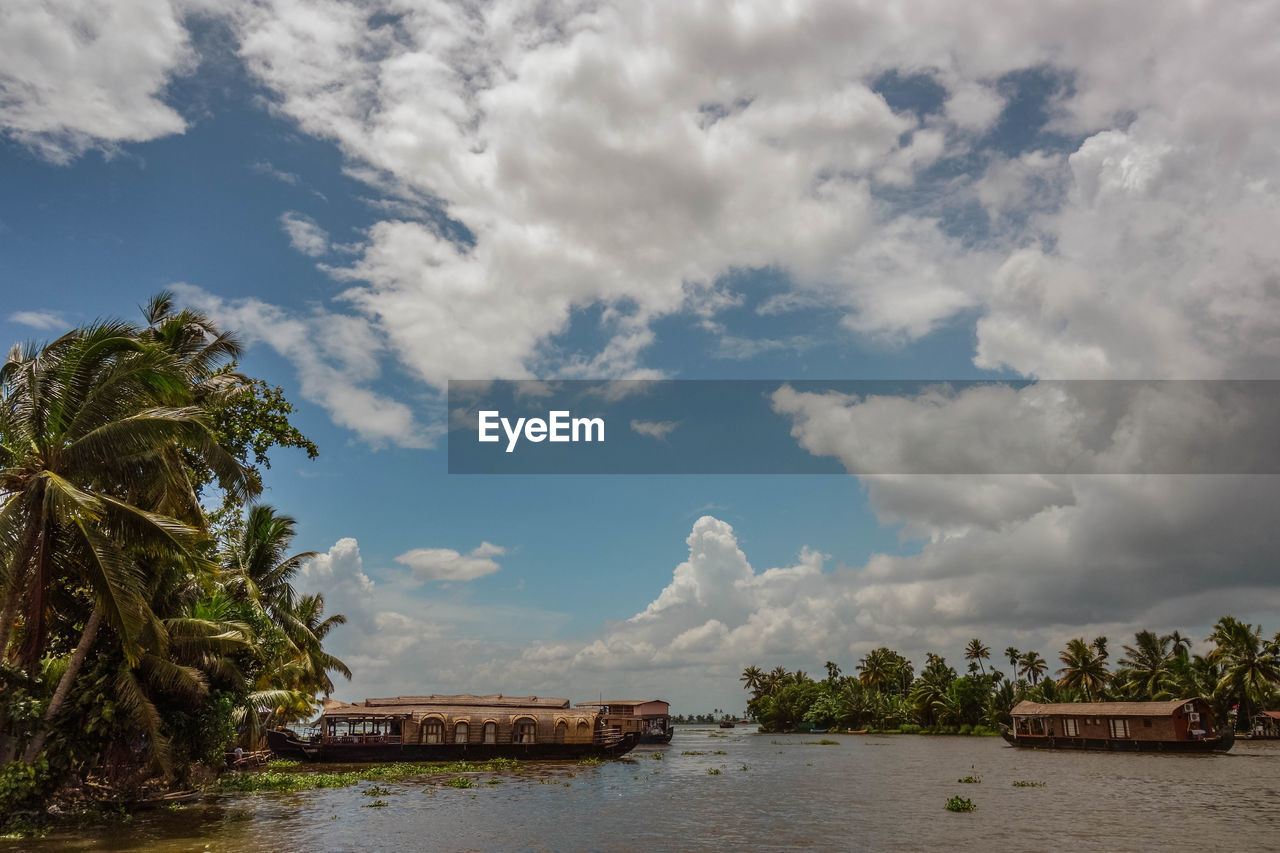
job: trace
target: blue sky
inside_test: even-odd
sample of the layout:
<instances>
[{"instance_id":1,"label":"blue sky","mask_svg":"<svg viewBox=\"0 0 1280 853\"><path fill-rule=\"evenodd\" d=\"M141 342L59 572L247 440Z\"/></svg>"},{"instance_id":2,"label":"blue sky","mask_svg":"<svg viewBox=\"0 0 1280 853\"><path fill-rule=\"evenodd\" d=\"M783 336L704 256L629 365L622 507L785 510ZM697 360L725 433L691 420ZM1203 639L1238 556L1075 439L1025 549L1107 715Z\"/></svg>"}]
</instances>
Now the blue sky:
<instances>
[{"instance_id":1,"label":"blue sky","mask_svg":"<svg viewBox=\"0 0 1280 853\"><path fill-rule=\"evenodd\" d=\"M299 520L297 547L322 553L301 581L351 618L333 646L357 673L340 698L419 691L660 694L689 711L743 702L736 676L746 664L852 668L875 645L957 658L968 637L1039 650L1052 660L1067 638L1110 633L1115 644L1138 628L1200 632L1226 612L1280 629L1273 583L1275 479L1133 475L809 476L449 476L446 449L448 379L1276 379L1280 350L1274 223L1280 206L1276 10L1271 3L1006 5L798 3L713 6L496 2L471 15L454 3L230 3L124 0L91 15L71 2L9 4L0 14L0 333L10 341L46 337L99 316L132 317L149 294L168 288L243 336L246 370L284 388L322 457L277 453L264 498ZM1216 402L1185 388L1115 410L1088 393L1054 397L1031 386L1004 394L796 402L788 452L857 470L904 470L903 461L991 446L991 470L1084 446L1100 471L1169 470L1207 439L1237 436Z\"/></svg>"}]
</instances>

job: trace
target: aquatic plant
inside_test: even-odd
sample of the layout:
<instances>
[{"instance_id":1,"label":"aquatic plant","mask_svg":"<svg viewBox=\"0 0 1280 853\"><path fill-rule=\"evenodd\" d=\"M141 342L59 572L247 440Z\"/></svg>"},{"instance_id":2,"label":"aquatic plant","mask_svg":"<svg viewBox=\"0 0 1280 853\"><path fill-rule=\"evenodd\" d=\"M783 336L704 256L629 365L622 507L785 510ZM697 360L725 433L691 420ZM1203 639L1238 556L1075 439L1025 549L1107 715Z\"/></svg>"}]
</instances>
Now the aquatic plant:
<instances>
[{"instance_id":1,"label":"aquatic plant","mask_svg":"<svg viewBox=\"0 0 1280 853\"><path fill-rule=\"evenodd\" d=\"M817 741L807 741L802 743L808 745L839 745L839 741L825 738Z\"/></svg>"},{"instance_id":2,"label":"aquatic plant","mask_svg":"<svg viewBox=\"0 0 1280 853\"><path fill-rule=\"evenodd\" d=\"M372 802L366 804L362 807L369 808L380 808L389 806L390 804L386 801L379 799Z\"/></svg>"},{"instance_id":3,"label":"aquatic plant","mask_svg":"<svg viewBox=\"0 0 1280 853\"><path fill-rule=\"evenodd\" d=\"M740 769L742 771L749 771L750 769L748 765L747 764L743 764Z\"/></svg>"},{"instance_id":4,"label":"aquatic plant","mask_svg":"<svg viewBox=\"0 0 1280 853\"><path fill-rule=\"evenodd\" d=\"M658 761L664 760L664 753L655 753L652 755L652 759Z\"/></svg>"},{"instance_id":5,"label":"aquatic plant","mask_svg":"<svg viewBox=\"0 0 1280 853\"><path fill-rule=\"evenodd\" d=\"M446 781L444 784L449 787L463 789L468 789L473 787L473 782L471 778L459 776Z\"/></svg>"},{"instance_id":6,"label":"aquatic plant","mask_svg":"<svg viewBox=\"0 0 1280 853\"><path fill-rule=\"evenodd\" d=\"M712 753L714 755L726 755L727 753L726 751L722 750L717 750Z\"/></svg>"},{"instance_id":7,"label":"aquatic plant","mask_svg":"<svg viewBox=\"0 0 1280 853\"><path fill-rule=\"evenodd\" d=\"M717 768L711 768L707 771L709 775L720 775L722 771Z\"/></svg>"},{"instance_id":8,"label":"aquatic plant","mask_svg":"<svg viewBox=\"0 0 1280 853\"><path fill-rule=\"evenodd\" d=\"M980 783L981 781L980 776L970 775L957 780L960 783Z\"/></svg>"},{"instance_id":9,"label":"aquatic plant","mask_svg":"<svg viewBox=\"0 0 1280 853\"><path fill-rule=\"evenodd\" d=\"M577 762L578 765L585 766L599 766L602 762L600 758L595 756L589 756L581 759Z\"/></svg>"},{"instance_id":10,"label":"aquatic plant","mask_svg":"<svg viewBox=\"0 0 1280 853\"><path fill-rule=\"evenodd\" d=\"M499 778L491 778L485 783L490 786L495 785L503 784L503 780Z\"/></svg>"},{"instance_id":11,"label":"aquatic plant","mask_svg":"<svg viewBox=\"0 0 1280 853\"><path fill-rule=\"evenodd\" d=\"M947 802L945 807L948 811L957 812L970 812L976 810L976 805L969 799L958 796L953 796Z\"/></svg>"},{"instance_id":12,"label":"aquatic plant","mask_svg":"<svg viewBox=\"0 0 1280 853\"><path fill-rule=\"evenodd\" d=\"M375 785L366 788L361 792L363 796L374 796L374 797L391 794L391 790L388 788Z\"/></svg>"},{"instance_id":13,"label":"aquatic plant","mask_svg":"<svg viewBox=\"0 0 1280 853\"><path fill-rule=\"evenodd\" d=\"M687 750L680 753L683 755L699 756L707 754L703 751L693 750Z\"/></svg>"},{"instance_id":14,"label":"aquatic plant","mask_svg":"<svg viewBox=\"0 0 1280 853\"><path fill-rule=\"evenodd\" d=\"M1015 781L1011 784L1015 787L1043 787L1047 784L1042 781Z\"/></svg>"}]
</instances>

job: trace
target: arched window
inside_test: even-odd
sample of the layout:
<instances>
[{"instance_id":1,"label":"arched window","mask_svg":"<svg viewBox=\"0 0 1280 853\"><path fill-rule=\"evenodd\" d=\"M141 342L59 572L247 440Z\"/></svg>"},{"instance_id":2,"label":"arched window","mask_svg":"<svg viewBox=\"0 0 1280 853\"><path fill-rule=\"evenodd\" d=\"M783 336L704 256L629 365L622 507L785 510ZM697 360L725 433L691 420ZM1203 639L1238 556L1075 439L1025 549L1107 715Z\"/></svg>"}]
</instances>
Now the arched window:
<instances>
[{"instance_id":1,"label":"arched window","mask_svg":"<svg viewBox=\"0 0 1280 853\"><path fill-rule=\"evenodd\" d=\"M536 742L536 723L533 719L527 718L521 718L516 721L513 728L512 743L531 744Z\"/></svg>"},{"instance_id":2,"label":"arched window","mask_svg":"<svg viewBox=\"0 0 1280 853\"><path fill-rule=\"evenodd\" d=\"M469 724L464 721L459 721L455 727L455 735L454 739L455 743L464 744L468 742L469 738Z\"/></svg>"},{"instance_id":3,"label":"arched window","mask_svg":"<svg viewBox=\"0 0 1280 853\"><path fill-rule=\"evenodd\" d=\"M497 724L492 721L487 721L483 727L483 743L490 744L496 744L497 740Z\"/></svg>"},{"instance_id":4,"label":"arched window","mask_svg":"<svg viewBox=\"0 0 1280 853\"><path fill-rule=\"evenodd\" d=\"M567 721L561 720L556 723L555 730L555 743L563 743L567 740L568 726Z\"/></svg>"},{"instance_id":5,"label":"arched window","mask_svg":"<svg viewBox=\"0 0 1280 853\"><path fill-rule=\"evenodd\" d=\"M577 725L577 732L576 736L578 741L583 742L592 741L590 723L584 720L580 720Z\"/></svg>"},{"instance_id":6,"label":"arched window","mask_svg":"<svg viewBox=\"0 0 1280 853\"><path fill-rule=\"evenodd\" d=\"M442 720L435 718L424 720L422 731L422 742L429 744L440 744L443 740L443 735L444 725Z\"/></svg>"}]
</instances>

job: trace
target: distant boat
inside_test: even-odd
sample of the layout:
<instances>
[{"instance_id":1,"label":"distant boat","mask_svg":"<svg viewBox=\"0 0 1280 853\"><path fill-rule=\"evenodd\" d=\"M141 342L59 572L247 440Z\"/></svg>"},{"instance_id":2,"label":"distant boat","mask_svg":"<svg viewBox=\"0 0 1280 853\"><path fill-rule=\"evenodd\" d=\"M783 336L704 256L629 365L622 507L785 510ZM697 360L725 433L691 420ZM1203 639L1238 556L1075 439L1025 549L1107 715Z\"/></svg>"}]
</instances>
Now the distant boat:
<instances>
[{"instance_id":1,"label":"distant boat","mask_svg":"<svg viewBox=\"0 0 1280 853\"><path fill-rule=\"evenodd\" d=\"M720 722L719 727L723 729L728 729L735 728L735 723L727 720Z\"/></svg>"},{"instance_id":2,"label":"distant boat","mask_svg":"<svg viewBox=\"0 0 1280 853\"><path fill-rule=\"evenodd\" d=\"M1023 701L1012 709L1013 728L1001 723L1001 734L1009 744L1020 748L1083 749L1118 751L1186 752L1208 753L1229 751L1234 744L1235 734L1230 725L1216 729L1209 704L1199 698L1157 702L1038 703Z\"/></svg>"},{"instance_id":3,"label":"distant boat","mask_svg":"<svg viewBox=\"0 0 1280 853\"><path fill-rule=\"evenodd\" d=\"M533 760L578 759L586 757L617 757L631 750L639 740L638 732L625 732L606 724L602 714L590 709L572 709L567 699L463 694L366 699L363 703L348 704L326 699L315 738L304 739L283 730L268 730L267 741L275 755L318 762L366 762L481 760L500 757Z\"/></svg>"},{"instance_id":4,"label":"distant boat","mask_svg":"<svg viewBox=\"0 0 1280 853\"><path fill-rule=\"evenodd\" d=\"M847 734L856 735L864 735L868 733L868 729L857 730L849 729L845 731Z\"/></svg>"},{"instance_id":5,"label":"distant boat","mask_svg":"<svg viewBox=\"0 0 1280 853\"><path fill-rule=\"evenodd\" d=\"M822 729L814 728L810 729L810 733L821 734L828 733L829 729L824 728Z\"/></svg>"}]
</instances>

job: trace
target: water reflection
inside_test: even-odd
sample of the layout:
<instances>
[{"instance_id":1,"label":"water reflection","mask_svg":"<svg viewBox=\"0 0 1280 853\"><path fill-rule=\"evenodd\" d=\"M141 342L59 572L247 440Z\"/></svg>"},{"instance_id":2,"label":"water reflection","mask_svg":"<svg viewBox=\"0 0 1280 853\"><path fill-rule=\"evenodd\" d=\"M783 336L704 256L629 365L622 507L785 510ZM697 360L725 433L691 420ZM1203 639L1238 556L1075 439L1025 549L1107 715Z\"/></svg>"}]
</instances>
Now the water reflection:
<instances>
[{"instance_id":1,"label":"water reflection","mask_svg":"<svg viewBox=\"0 0 1280 853\"><path fill-rule=\"evenodd\" d=\"M470 774L473 788L448 787L446 776L287 794L240 794L211 797L199 805L138 815L125 825L1 845L0 849L212 851L277 850L600 850L737 848L794 849L1070 849L1077 851L1199 846L1274 848L1280 824L1280 742L1240 742L1229 755L1213 756L1026 751L1009 748L998 738L818 735L760 735L748 730L680 728L670 746L640 748L626 760L598 765L528 764L510 772ZM957 793L978 805L973 813L952 814L942 808ZM1044 786L1014 787L1014 781L1043 782ZM363 793L373 785L386 790L371 798ZM968 775L982 780L974 785L957 782Z\"/></svg>"}]
</instances>

